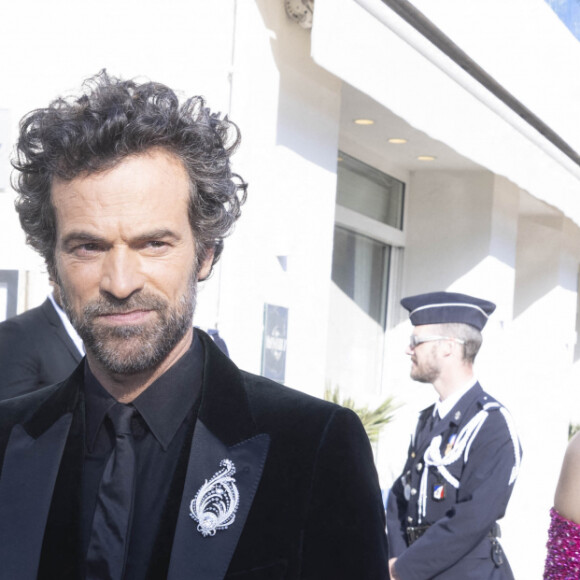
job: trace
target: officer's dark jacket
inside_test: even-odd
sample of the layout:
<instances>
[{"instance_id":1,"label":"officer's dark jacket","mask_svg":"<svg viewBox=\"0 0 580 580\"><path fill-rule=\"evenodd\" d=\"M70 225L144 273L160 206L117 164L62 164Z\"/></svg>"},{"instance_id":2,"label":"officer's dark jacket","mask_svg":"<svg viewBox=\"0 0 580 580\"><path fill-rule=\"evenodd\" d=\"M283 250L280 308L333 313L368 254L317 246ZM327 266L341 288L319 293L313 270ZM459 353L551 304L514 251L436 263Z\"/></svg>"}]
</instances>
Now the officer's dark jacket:
<instances>
[{"instance_id":1,"label":"officer's dark jacket","mask_svg":"<svg viewBox=\"0 0 580 580\"><path fill-rule=\"evenodd\" d=\"M402 580L443 579L447 580L488 579L512 579L513 575L503 553L504 564L497 567L491 557L492 541L490 533L496 521L504 515L512 490L521 455L520 446L513 431L511 419L505 410L476 383L458 402L443 420L429 433L429 422L433 414L433 405L421 413L402 476L393 485L388 498L387 517L390 557L398 557L396 568ZM440 452L444 457L446 449L458 440L454 437L484 408L488 409L486 418L466 450L468 461L462 452L457 461L447 467L450 473L459 483L458 490L446 481L434 466L429 467L426 491L426 514L423 522L419 521L419 501L421 480L425 466L424 455L433 438L441 434ZM422 524L431 524L422 536L409 546L406 531L407 527L416 527Z\"/></svg>"},{"instance_id":2,"label":"officer's dark jacket","mask_svg":"<svg viewBox=\"0 0 580 580\"><path fill-rule=\"evenodd\" d=\"M358 418L350 411L239 370L203 332L197 330L205 350L201 404L189 455L189 462L171 550L169 580L202 579L260 580L265 579L351 579L383 580L389 576L384 516L377 476L368 439ZM84 425L81 365L67 381L0 404L0 580L36 580L40 565L40 577L76 580L79 576L78 529ZM190 515L189 505L199 488L218 471L224 458L234 461L240 500L235 520L226 530L218 530L214 537L202 537ZM58 536L47 544L63 546L47 553L45 533L47 526Z\"/></svg>"}]
</instances>

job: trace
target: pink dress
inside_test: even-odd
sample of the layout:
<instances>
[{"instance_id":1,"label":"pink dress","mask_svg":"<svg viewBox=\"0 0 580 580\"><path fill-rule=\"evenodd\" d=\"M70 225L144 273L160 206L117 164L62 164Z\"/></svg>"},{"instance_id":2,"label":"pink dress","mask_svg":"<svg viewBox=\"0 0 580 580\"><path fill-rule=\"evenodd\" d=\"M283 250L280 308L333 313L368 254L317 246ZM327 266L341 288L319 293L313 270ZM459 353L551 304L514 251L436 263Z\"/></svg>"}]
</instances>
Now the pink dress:
<instances>
[{"instance_id":1,"label":"pink dress","mask_svg":"<svg viewBox=\"0 0 580 580\"><path fill-rule=\"evenodd\" d=\"M550 511L551 521L547 546L548 550L544 573L544 580L578 580L580 577L580 525L573 522L563 517L553 508Z\"/></svg>"}]
</instances>

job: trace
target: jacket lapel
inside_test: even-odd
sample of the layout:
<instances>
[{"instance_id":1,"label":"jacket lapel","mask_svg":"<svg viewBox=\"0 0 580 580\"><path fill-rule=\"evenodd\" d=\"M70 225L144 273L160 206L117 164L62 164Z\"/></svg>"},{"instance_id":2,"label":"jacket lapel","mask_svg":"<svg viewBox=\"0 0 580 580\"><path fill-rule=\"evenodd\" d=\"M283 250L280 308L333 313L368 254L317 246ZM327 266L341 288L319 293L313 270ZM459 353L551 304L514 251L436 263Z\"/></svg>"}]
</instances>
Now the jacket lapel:
<instances>
[{"instance_id":1,"label":"jacket lapel","mask_svg":"<svg viewBox=\"0 0 580 580\"><path fill-rule=\"evenodd\" d=\"M431 443L434 438L447 432L454 426L457 433L470 417L474 414L470 409L483 393L481 386L477 382L457 403L447 415L444 419L440 420L428 437L421 438L417 446L416 454L422 456ZM433 406L422 412L425 413L430 409L432 415ZM443 446L448 441L442 441Z\"/></svg>"},{"instance_id":2,"label":"jacket lapel","mask_svg":"<svg viewBox=\"0 0 580 580\"><path fill-rule=\"evenodd\" d=\"M449 413L447 421L442 421L443 425L440 434L446 430L453 426L458 431L472 418L476 411L471 408L483 394L483 390L477 382L456 404Z\"/></svg>"},{"instance_id":3,"label":"jacket lapel","mask_svg":"<svg viewBox=\"0 0 580 580\"><path fill-rule=\"evenodd\" d=\"M258 433L251 414L240 371L212 342L205 334L196 330L204 346L205 358L201 405L194 433L172 551L168 579L179 580L185 577L203 578L207 580L220 580L225 576L248 516L262 474L268 451L270 439L268 435ZM191 504L199 490L205 486L223 494L217 499L209 500L205 509L198 505L197 515L199 520L202 512L219 510L220 505L224 507L228 500L238 504L234 518L227 523L225 529L217 529L214 534L205 536L198 529L198 522L193 519L190 512ZM235 481L229 490L220 486L220 481L232 474ZM226 466L220 463L224 460L231 460L236 473L226 473Z\"/></svg>"},{"instance_id":4,"label":"jacket lapel","mask_svg":"<svg viewBox=\"0 0 580 580\"><path fill-rule=\"evenodd\" d=\"M196 425L172 551L168 580L179 580L188 577L216 580L224 577L238 542L260 480L269 444L269 436L265 434L258 435L233 447L227 447L207 429L199 420ZM229 520L224 529L214 530L204 537L198 522L202 520L203 514L230 507L235 506L235 517ZM191 504L198 493L200 499L205 491L214 496L203 507L200 500L196 511L197 521L191 516ZM221 480L233 474L233 486L220 485ZM236 473L228 472L223 460L231 460Z\"/></svg>"},{"instance_id":5,"label":"jacket lapel","mask_svg":"<svg viewBox=\"0 0 580 580\"><path fill-rule=\"evenodd\" d=\"M73 416L73 411L77 398L74 394L76 385L72 379L79 374L78 370L43 403L28 422L14 426L7 443L0 482L0 579L36 579L37 575L45 528L60 464Z\"/></svg>"},{"instance_id":6,"label":"jacket lapel","mask_svg":"<svg viewBox=\"0 0 580 580\"><path fill-rule=\"evenodd\" d=\"M36 439L30 436L21 425L16 425L12 432L5 455L2 478L0 480L0 562L2 562L1 578L36 578L45 527L60 461L72 419L72 414L65 414L40 437Z\"/></svg>"}]
</instances>

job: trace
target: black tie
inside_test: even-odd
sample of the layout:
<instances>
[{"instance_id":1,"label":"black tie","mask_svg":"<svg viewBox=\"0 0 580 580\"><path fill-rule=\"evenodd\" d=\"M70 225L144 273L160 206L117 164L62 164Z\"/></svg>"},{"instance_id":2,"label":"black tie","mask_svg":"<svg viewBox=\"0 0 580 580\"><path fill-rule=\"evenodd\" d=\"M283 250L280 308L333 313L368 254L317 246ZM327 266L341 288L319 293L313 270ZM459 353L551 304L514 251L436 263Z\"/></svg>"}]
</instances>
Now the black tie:
<instances>
[{"instance_id":1,"label":"black tie","mask_svg":"<svg viewBox=\"0 0 580 580\"><path fill-rule=\"evenodd\" d=\"M134 407L116 403L108 413L115 431L115 446L106 464L98 492L90 540L87 555L87 580L121 580L123 576L127 550L133 499L133 485L135 469L135 457L131 429L131 419L135 411Z\"/></svg>"},{"instance_id":2,"label":"black tie","mask_svg":"<svg viewBox=\"0 0 580 580\"><path fill-rule=\"evenodd\" d=\"M438 411L435 411L432 416L430 421L429 428L429 432L433 432L439 423L440 421L440 417Z\"/></svg>"}]
</instances>

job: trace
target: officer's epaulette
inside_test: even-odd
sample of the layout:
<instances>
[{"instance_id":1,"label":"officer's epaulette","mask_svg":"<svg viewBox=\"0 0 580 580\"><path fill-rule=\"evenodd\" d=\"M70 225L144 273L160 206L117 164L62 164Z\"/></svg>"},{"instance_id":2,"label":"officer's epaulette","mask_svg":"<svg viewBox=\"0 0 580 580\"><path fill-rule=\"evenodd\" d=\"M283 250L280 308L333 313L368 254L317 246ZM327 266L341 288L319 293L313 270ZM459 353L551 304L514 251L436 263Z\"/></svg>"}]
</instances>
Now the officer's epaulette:
<instances>
[{"instance_id":1,"label":"officer's epaulette","mask_svg":"<svg viewBox=\"0 0 580 580\"><path fill-rule=\"evenodd\" d=\"M488 394L484 393L477 401L478 406L480 406L482 411L488 414L494 411L501 411L506 423L514 449L514 455L515 459L514 464L509 481L509 485L513 484L515 481L519 472L521 461L521 449L513 420L508 410L499 402Z\"/></svg>"},{"instance_id":2,"label":"officer's epaulette","mask_svg":"<svg viewBox=\"0 0 580 580\"><path fill-rule=\"evenodd\" d=\"M477 404L480 409L484 409L489 412L501 409L503 406L497 400L486 393L483 393L481 397L478 398Z\"/></svg>"}]
</instances>

